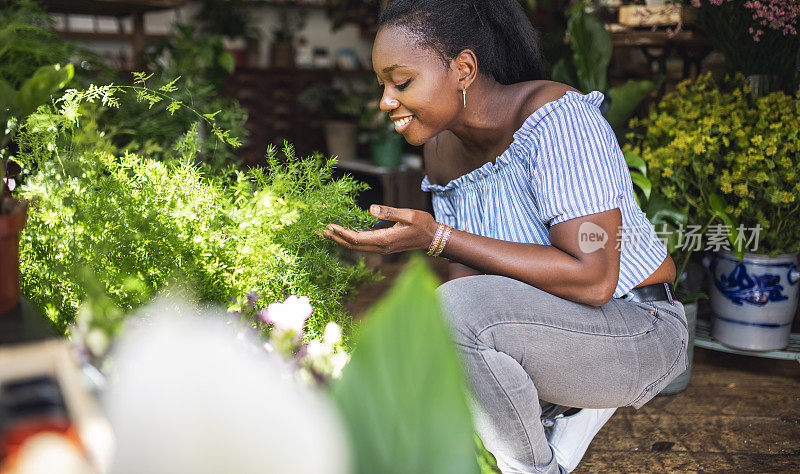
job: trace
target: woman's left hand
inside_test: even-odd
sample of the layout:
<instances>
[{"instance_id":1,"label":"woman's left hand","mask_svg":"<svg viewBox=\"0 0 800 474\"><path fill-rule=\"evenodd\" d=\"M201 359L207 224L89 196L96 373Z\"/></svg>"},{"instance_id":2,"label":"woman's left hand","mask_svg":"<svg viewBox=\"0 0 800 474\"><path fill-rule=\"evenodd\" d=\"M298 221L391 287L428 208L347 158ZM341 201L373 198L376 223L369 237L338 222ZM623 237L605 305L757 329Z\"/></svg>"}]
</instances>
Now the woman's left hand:
<instances>
[{"instance_id":1,"label":"woman's left hand","mask_svg":"<svg viewBox=\"0 0 800 474\"><path fill-rule=\"evenodd\" d=\"M384 220L397 222L393 227L369 231L357 232L331 223L323 232L323 236L351 250L388 254L417 249L427 250L431 243L438 226L434 218L427 212L410 209L399 209L386 206L371 205L370 212L373 216Z\"/></svg>"}]
</instances>

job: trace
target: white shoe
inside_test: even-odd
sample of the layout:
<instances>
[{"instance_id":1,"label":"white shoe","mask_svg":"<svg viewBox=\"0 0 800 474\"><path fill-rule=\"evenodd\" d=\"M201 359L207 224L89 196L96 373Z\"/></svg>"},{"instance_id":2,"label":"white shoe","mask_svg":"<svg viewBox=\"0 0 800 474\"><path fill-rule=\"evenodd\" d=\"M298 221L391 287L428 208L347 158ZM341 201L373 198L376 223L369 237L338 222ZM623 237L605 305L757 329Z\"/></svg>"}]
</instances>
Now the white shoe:
<instances>
[{"instance_id":1,"label":"white shoe","mask_svg":"<svg viewBox=\"0 0 800 474\"><path fill-rule=\"evenodd\" d=\"M557 463L569 472L573 471L578 465L594 437L615 412L616 408L600 409L589 409L585 408L576 414L566 417L560 415L553 420L554 422L548 441L553 450Z\"/></svg>"}]
</instances>

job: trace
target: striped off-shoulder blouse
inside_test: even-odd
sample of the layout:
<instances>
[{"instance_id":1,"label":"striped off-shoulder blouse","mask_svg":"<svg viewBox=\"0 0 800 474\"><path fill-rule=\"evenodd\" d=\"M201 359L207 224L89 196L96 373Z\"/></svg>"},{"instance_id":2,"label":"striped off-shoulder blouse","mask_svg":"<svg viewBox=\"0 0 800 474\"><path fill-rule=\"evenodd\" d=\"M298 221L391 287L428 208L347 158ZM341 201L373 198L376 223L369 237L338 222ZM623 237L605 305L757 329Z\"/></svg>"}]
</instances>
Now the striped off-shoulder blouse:
<instances>
[{"instance_id":1,"label":"striped off-shoulder blouse","mask_svg":"<svg viewBox=\"0 0 800 474\"><path fill-rule=\"evenodd\" d=\"M442 186L430 183L427 176L422 181L422 191L431 191L436 220L464 231L507 241L550 245L548 227L567 220L616 208L621 210L622 220L621 239L610 238L608 242L620 248L621 255L619 279L613 297L622 296L654 272L667 255L666 248L635 200L630 174L614 133L598 108L604 98L602 93L595 91L585 95L569 90L564 96L543 106L530 115L514 134L512 144L497 159Z\"/></svg>"}]
</instances>

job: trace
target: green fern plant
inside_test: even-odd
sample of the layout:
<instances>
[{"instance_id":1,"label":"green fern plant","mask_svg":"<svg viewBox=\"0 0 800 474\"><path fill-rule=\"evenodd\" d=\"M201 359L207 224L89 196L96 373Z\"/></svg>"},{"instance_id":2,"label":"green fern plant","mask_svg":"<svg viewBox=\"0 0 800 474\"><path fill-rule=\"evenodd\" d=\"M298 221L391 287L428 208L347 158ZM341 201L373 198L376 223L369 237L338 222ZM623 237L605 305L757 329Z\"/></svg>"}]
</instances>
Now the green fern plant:
<instances>
[{"instance_id":1,"label":"green fern plant","mask_svg":"<svg viewBox=\"0 0 800 474\"><path fill-rule=\"evenodd\" d=\"M199 140L196 133L189 133L168 151L164 162L117 149L93 123L91 103L113 108L120 104L120 94L132 93L149 107L164 102L169 113L189 107L219 140L235 147L239 140L215 125L214 115L197 112L170 95L177 86L172 82L155 91L144 86L148 76L137 74L133 85L91 86L84 91L68 90L55 106L41 108L20 127L20 158L26 169L35 170L20 188L19 194L32 202L20 249L23 294L44 312L58 330L65 333L85 295L79 274L89 269L111 300L126 312L146 302L172 283L180 282L206 301L221 302L237 309L251 291L262 295L263 302L281 301L292 294L308 295L317 310L307 326L307 335L318 338L328 321L338 321L347 330L351 324L340 303L357 283L373 277L362 262L348 266L336 255L335 245L314 233L331 221L359 229L375 220L358 207L353 196L367 186L348 177L335 181L331 179L334 163L317 154L301 159L288 144L283 148L284 161L279 161L274 146L267 151L267 167L241 171L229 167L225 173L209 174L193 162Z\"/></svg>"}]
</instances>

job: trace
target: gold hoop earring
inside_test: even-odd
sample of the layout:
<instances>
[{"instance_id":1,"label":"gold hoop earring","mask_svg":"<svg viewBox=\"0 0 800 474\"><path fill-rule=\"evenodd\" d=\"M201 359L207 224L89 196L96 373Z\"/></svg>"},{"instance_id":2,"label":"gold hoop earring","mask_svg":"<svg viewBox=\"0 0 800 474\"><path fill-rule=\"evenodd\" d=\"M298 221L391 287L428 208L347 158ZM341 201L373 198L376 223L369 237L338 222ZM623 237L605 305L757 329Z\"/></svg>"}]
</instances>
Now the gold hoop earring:
<instances>
[{"instance_id":1,"label":"gold hoop earring","mask_svg":"<svg viewBox=\"0 0 800 474\"><path fill-rule=\"evenodd\" d=\"M464 88L463 90L462 88L463 98L463 105L465 109L466 107L466 88Z\"/></svg>"}]
</instances>

